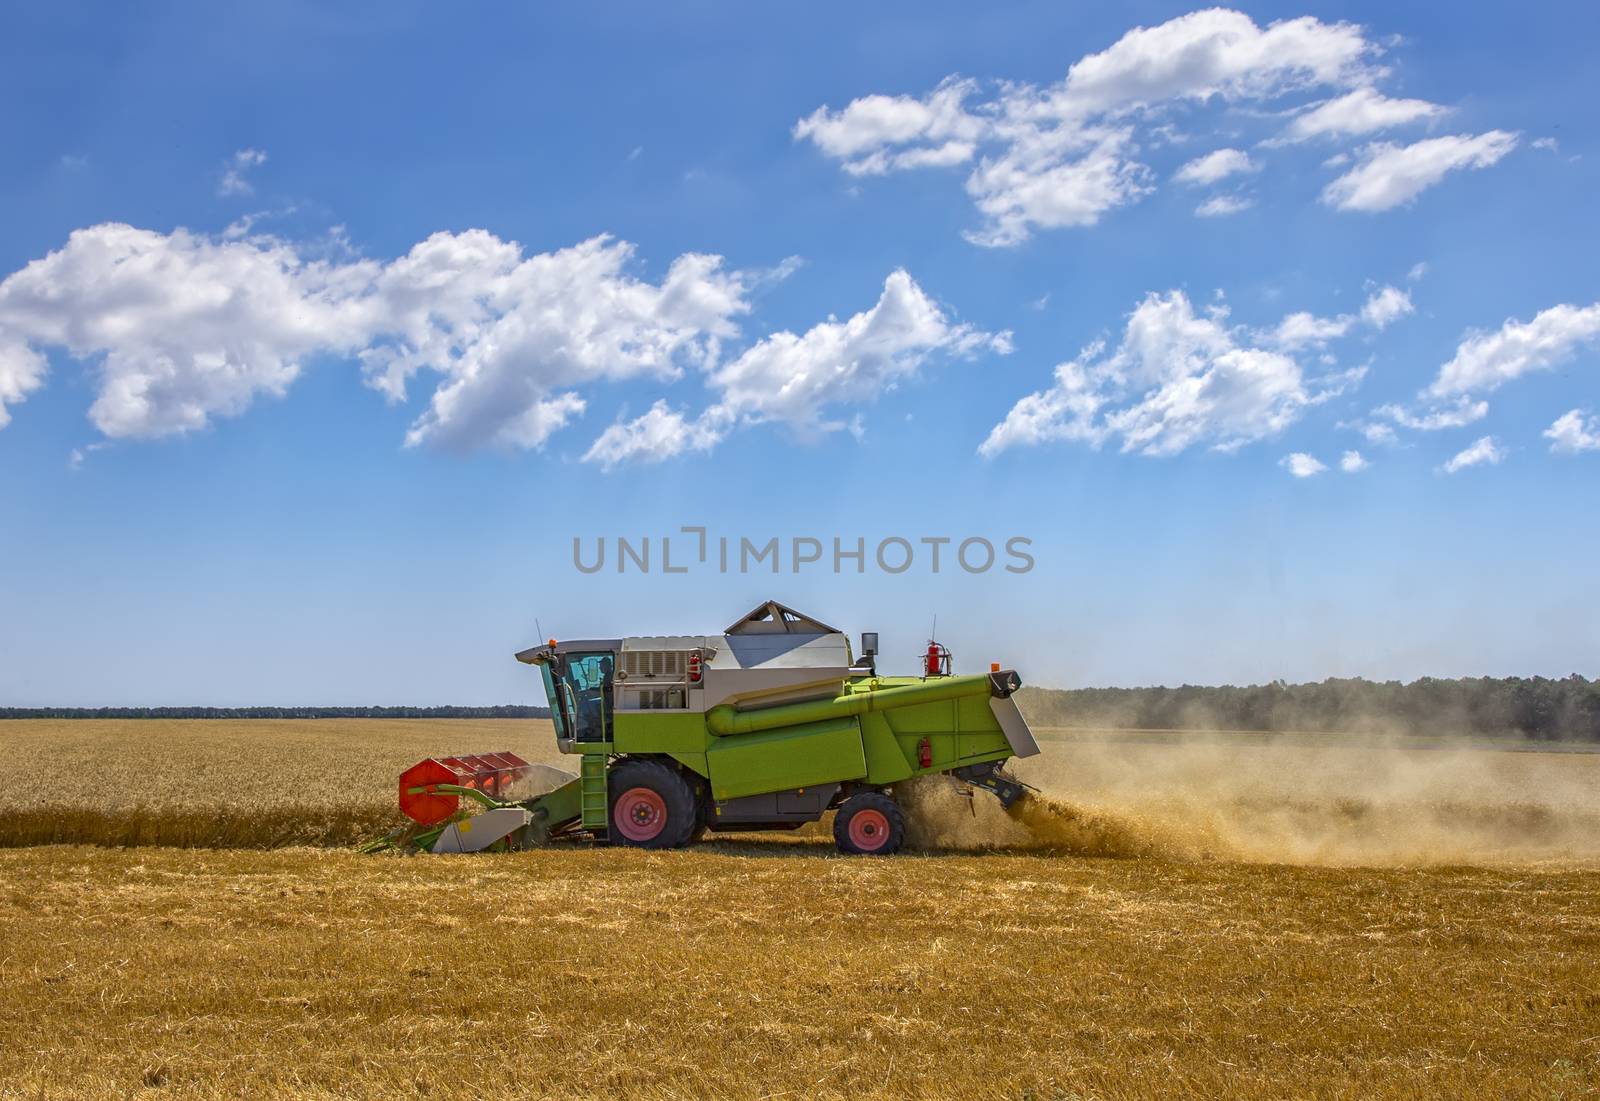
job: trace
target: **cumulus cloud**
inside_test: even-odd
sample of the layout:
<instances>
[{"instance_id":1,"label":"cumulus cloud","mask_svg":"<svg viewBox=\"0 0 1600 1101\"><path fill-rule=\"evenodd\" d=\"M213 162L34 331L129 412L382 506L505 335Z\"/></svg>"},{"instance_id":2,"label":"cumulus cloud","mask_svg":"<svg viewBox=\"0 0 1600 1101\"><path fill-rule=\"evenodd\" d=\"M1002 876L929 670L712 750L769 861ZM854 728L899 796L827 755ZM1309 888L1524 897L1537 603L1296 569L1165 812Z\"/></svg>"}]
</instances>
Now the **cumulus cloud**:
<instances>
[{"instance_id":1,"label":"cumulus cloud","mask_svg":"<svg viewBox=\"0 0 1600 1101\"><path fill-rule=\"evenodd\" d=\"M1373 293L1362 307L1361 319L1376 329L1382 330L1395 321L1414 312L1414 307L1409 293L1392 286L1384 286Z\"/></svg>"},{"instance_id":2,"label":"cumulus cloud","mask_svg":"<svg viewBox=\"0 0 1600 1101\"><path fill-rule=\"evenodd\" d=\"M43 385L47 370L46 359L29 346L19 334L7 332L4 321L0 318L0 429L9 424L11 417L8 407L24 401L29 394Z\"/></svg>"},{"instance_id":3,"label":"cumulus cloud","mask_svg":"<svg viewBox=\"0 0 1600 1101\"><path fill-rule=\"evenodd\" d=\"M1555 453L1574 454L1585 451L1600 450L1600 418L1585 415L1580 409L1573 409L1557 419L1541 434L1551 441L1550 450Z\"/></svg>"},{"instance_id":4,"label":"cumulus cloud","mask_svg":"<svg viewBox=\"0 0 1600 1101\"><path fill-rule=\"evenodd\" d=\"M1283 350L1292 351L1310 347L1320 348L1329 342L1347 335L1359 322L1380 331L1399 318L1414 311L1409 294L1391 286L1385 286L1374 290L1358 312L1328 317L1321 317L1306 311L1298 311L1285 316L1275 329L1261 336L1264 341Z\"/></svg>"},{"instance_id":5,"label":"cumulus cloud","mask_svg":"<svg viewBox=\"0 0 1600 1101\"><path fill-rule=\"evenodd\" d=\"M1352 450L1346 450L1342 455L1340 462L1340 469L1347 473L1355 473L1369 468L1371 463L1361 455L1360 451Z\"/></svg>"},{"instance_id":6,"label":"cumulus cloud","mask_svg":"<svg viewBox=\"0 0 1600 1101\"><path fill-rule=\"evenodd\" d=\"M1358 88L1344 95L1324 101L1297 115L1277 141L1281 143L1301 142L1316 138L1360 136L1419 121L1438 118L1446 112L1443 107L1423 100L1389 98L1368 85Z\"/></svg>"},{"instance_id":7,"label":"cumulus cloud","mask_svg":"<svg viewBox=\"0 0 1600 1101\"><path fill-rule=\"evenodd\" d=\"M1367 147L1359 164L1327 185L1322 194L1322 202L1343 211L1381 212L1409 203L1425 190L1439 183L1450 171L1485 168L1494 165L1516 147L1517 134L1496 130L1475 136L1457 135L1426 139L1404 147L1384 142Z\"/></svg>"},{"instance_id":8,"label":"cumulus cloud","mask_svg":"<svg viewBox=\"0 0 1600 1101\"><path fill-rule=\"evenodd\" d=\"M810 140L827 155L846 161L846 169L856 174L874 174L894 168L889 151L892 147L916 145L919 150L948 147L951 143L973 142L984 133L986 122L966 112L965 101L975 90L975 82L950 77L925 97L870 95L852 101L847 107L835 113L821 107L793 127L794 138Z\"/></svg>"},{"instance_id":9,"label":"cumulus cloud","mask_svg":"<svg viewBox=\"0 0 1600 1101\"><path fill-rule=\"evenodd\" d=\"M1395 445L1399 440L1393 428L1387 424L1375 422L1359 423L1340 423L1339 428L1351 428L1360 432L1366 438L1369 443L1380 445Z\"/></svg>"},{"instance_id":10,"label":"cumulus cloud","mask_svg":"<svg viewBox=\"0 0 1600 1101\"><path fill-rule=\"evenodd\" d=\"M831 405L865 403L915 377L932 353L940 352L963 357L983 350L1005 355L1011 351L1010 333L991 334L955 322L903 269L890 273L874 306L843 321L824 321L800 335L785 330L767 337L709 373L708 384L721 392L720 406L731 416L782 423L804 436L836 430L844 425L824 416Z\"/></svg>"},{"instance_id":11,"label":"cumulus cloud","mask_svg":"<svg viewBox=\"0 0 1600 1101\"><path fill-rule=\"evenodd\" d=\"M1294 357L1261 344L1260 334L1227 326L1227 312L1219 307L1198 315L1182 290L1149 294L1129 316L1119 344L1109 352L1104 342L1093 343L1075 359L1057 366L1052 387L1021 398L978 449L987 457L1012 447L1071 440L1098 447L1115 440L1122 451L1155 456L1175 454L1200 443L1225 452L1279 433L1308 407L1335 395L1361 379L1362 370L1309 381Z\"/></svg>"},{"instance_id":12,"label":"cumulus cloud","mask_svg":"<svg viewBox=\"0 0 1600 1101\"><path fill-rule=\"evenodd\" d=\"M688 451L708 451L722 440L727 420L714 411L692 420L681 411L671 409L665 400L659 400L645 414L629 422L620 422L609 427L595 440L584 456L584 461L599 463L606 471L629 461L660 462Z\"/></svg>"},{"instance_id":13,"label":"cumulus cloud","mask_svg":"<svg viewBox=\"0 0 1600 1101\"><path fill-rule=\"evenodd\" d=\"M228 196L233 195L246 196L254 193L254 188L248 177L249 171L266 162L267 156L265 152L251 148L236 151L225 164L218 188L218 195Z\"/></svg>"},{"instance_id":14,"label":"cumulus cloud","mask_svg":"<svg viewBox=\"0 0 1600 1101\"><path fill-rule=\"evenodd\" d=\"M1194 186L1206 186L1233 175L1251 173L1259 170L1259 166L1243 151L1231 148L1223 148L1194 159L1183 165L1173 176L1176 181Z\"/></svg>"},{"instance_id":15,"label":"cumulus cloud","mask_svg":"<svg viewBox=\"0 0 1600 1101\"><path fill-rule=\"evenodd\" d=\"M704 381L721 399L693 418L660 402L640 418L610 427L595 443L584 459L610 467L626 461L659 461L693 450L708 450L739 424L778 423L802 439L813 439L845 428L859 437L864 428L859 414L841 421L832 410L871 402L916 377L934 355L964 357L983 352L1007 355L1011 350L1010 333L988 333L956 322L902 269L889 274L876 304L844 321L826 320L801 334L784 330L760 340L737 357L708 369Z\"/></svg>"},{"instance_id":16,"label":"cumulus cloud","mask_svg":"<svg viewBox=\"0 0 1600 1101\"><path fill-rule=\"evenodd\" d=\"M16 402L43 378L39 347L60 346L79 359L96 361L97 393L89 418L107 437L152 437L197 430L216 417L240 414L258 395L282 395L309 361L319 356L358 357L369 385L400 401L418 371L440 376L427 410L413 423L406 442L535 447L585 407L575 388L594 381L646 376L665 380L717 360L721 341L738 333L733 319L748 310L744 276L724 271L717 256L680 256L658 284L628 274L631 246L602 236L556 252L531 255L483 230L436 234L391 263L313 258L315 250L267 237L222 238L179 230L166 234L109 223L74 232L64 247L0 281L0 402Z\"/></svg>"},{"instance_id":17,"label":"cumulus cloud","mask_svg":"<svg viewBox=\"0 0 1600 1101\"><path fill-rule=\"evenodd\" d=\"M1326 466L1312 455L1302 452L1294 452L1280 460L1280 464L1296 478L1307 478L1327 470Z\"/></svg>"},{"instance_id":18,"label":"cumulus cloud","mask_svg":"<svg viewBox=\"0 0 1600 1101\"><path fill-rule=\"evenodd\" d=\"M61 346L80 359L99 357L98 390L89 417L106 436L154 436L200 428L210 416L238 414L260 393L281 395L298 374L304 358L321 350L348 354L363 345L370 324L361 314L376 265L358 262L346 265L303 259L292 246L274 241L226 242L180 230L167 235L114 223L75 231L64 247L0 281L0 331L13 351L0 362L43 346Z\"/></svg>"},{"instance_id":19,"label":"cumulus cloud","mask_svg":"<svg viewBox=\"0 0 1600 1101\"><path fill-rule=\"evenodd\" d=\"M404 397L408 380L421 369L444 375L407 437L408 444L431 442L462 449L483 444L535 448L585 406L570 388L589 383L646 377L666 382L681 377L683 367L703 367L718 359L722 341L738 334L735 318L749 311L747 276L723 270L721 258L703 254L680 255L657 285L627 274L633 247L602 236L552 253L523 256L520 247L483 231L435 235L383 269L374 280L374 295L381 306L382 335L360 354L369 383L394 398Z\"/></svg>"},{"instance_id":20,"label":"cumulus cloud","mask_svg":"<svg viewBox=\"0 0 1600 1101\"><path fill-rule=\"evenodd\" d=\"M1432 407L1421 413L1414 412L1399 404L1386 404L1375 409L1372 415L1386 419L1401 427L1421 431L1434 431L1463 427L1481 420L1487 416L1489 408L1487 401L1473 401L1464 397L1450 405Z\"/></svg>"},{"instance_id":21,"label":"cumulus cloud","mask_svg":"<svg viewBox=\"0 0 1600 1101\"><path fill-rule=\"evenodd\" d=\"M1510 318L1495 332L1471 332L1460 342L1453 357L1441 367L1434 381L1420 392L1416 408L1391 403L1372 410L1379 423L1357 427L1369 432L1386 430L1385 421L1406 429L1425 431L1458 428L1480 421L1489 413L1489 403L1472 395L1489 392L1532 371L1549 370L1571 359L1580 347L1600 342L1600 302L1585 308L1562 304L1542 311L1526 323ZM1370 299L1362 315L1373 314L1373 320L1396 313L1396 302L1387 302L1385 296L1394 288L1386 288ZM1409 297L1399 313L1410 312Z\"/></svg>"},{"instance_id":22,"label":"cumulus cloud","mask_svg":"<svg viewBox=\"0 0 1600 1101\"><path fill-rule=\"evenodd\" d=\"M1579 347L1600 341L1600 302L1587 307L1562 304L1541 311L1528 323L1509 318L1500 329L1490 333L1470 333L1459 345L1452 359L1444 365L1426 393L1438 396L1490 391L1531 371L1550 369L1570 359Z\"/></svg>"},{"instance_id":23,"label":"cumulus cloud","mask_svg":"<svg viewBox=\"0 0 1600 1101\"><path fill-rule=\"evenodd\" d=\"M1447 461L1441 469L1446 473L1454 473L1466 468L1479 465L1494 465L1500 463L1506 456L1507 452L1501 448L1492 436L1485 436L1480 438Z\"/></svg>"},{"instance_id":24,"label":"cumulus cloud","mask_svg":"<svg viewBox=\"0 0 1600 1101\"><path fill-rule=\"evenodd\" d=\"M1239 213L1253 206L1252 200L1241 196L1217 195L1206 199L1197 206L1195 212L1199 217L1220 217Z\"/></svg>"},{"instance_id":25,"label":"cumulus cloud","mask_svg":"<svg viewBox=\"0 0 1600 1101\"><path fill-rule=\"evenodd\" d=\"M1135 201L1151 189L1152 171L1136 159L1142 128L1156 145L1172 123L1155 118L1161 111L1206 103L1275 102L1285 95L1366 87L1382 75L1374 60L1381 50L1358 26L1303 17L1260 26L1237 10L1208 9L1130 31L1105 50L1079 58L1060 82L1044 85L949 78L924 96L870 94L835 110L822 106L794 126L794 139L809 141L854 176L971 163L965 189L984 219L968 238L988 246L1015 245L1039 229L1094 225L1107 212Z\"/></svg>"},{"instance_id":26,"label":"cumulus cloud","mask_svg":"<svg viewBox=\"0 0 1600 1101\"><path fill-rule=\"evenodd\" d=\"M1297 350L1308 347L1319 347L1348 333L1354 322L1353 316L1346 315L1330 318L1319 317L1307 311L1298 311L1285 316L1267 338L1270 343L1283 350Z\"/></svg>"},{"instance_id":27,"label":"cumulus cloud","mask_svg":"<svg viewBox=\"0 0 1600 1101\"><path fill-rule=\"evenodd\" d=\"M157 232L109 223L73 232L65 246L0 281L0 424L45 378L43 348L58 347L91 364L97 387L89 418L107 438L145 438L185 433L242 412L260 396L281 396L318 357L356 360L366 383L394 402L405 402L420 375L432 385L426 405L404 436L408 446L536 448L586 410L585 392L597 383L644 380L669 383L692 371L719 400L696 418L659 401L640 418L606 428L584 457L605 466L710 448L739 423L773 422L810 437L850 426L848 407L865 404L915 377L930 357L1008 353L1011 337L957 322L904 271L891 272L875 305L843 321L830 319L801 334L785 331L766 336L731 358L724 353L756 287L788 276L799 264L793 257L767 270L729 271L715 255L684 253L657 282L632 274L633 247L603 235L554 252L532 254L483 230L435 234L392 261L326 257L328 249L243 233Z\"/></svg>"}]
</instances>

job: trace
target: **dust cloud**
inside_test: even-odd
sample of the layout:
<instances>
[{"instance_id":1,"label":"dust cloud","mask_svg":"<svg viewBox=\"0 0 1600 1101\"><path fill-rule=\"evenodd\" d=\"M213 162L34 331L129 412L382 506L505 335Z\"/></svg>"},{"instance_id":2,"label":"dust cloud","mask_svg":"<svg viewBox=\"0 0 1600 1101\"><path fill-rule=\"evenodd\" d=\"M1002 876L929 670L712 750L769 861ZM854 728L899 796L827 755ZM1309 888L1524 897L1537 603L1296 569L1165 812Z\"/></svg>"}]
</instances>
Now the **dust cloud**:
<instances>
[{"instance_id":1,"label":"dust cloud","mask_svg":"<svg viewBox=\"0 0 1600 1101\"><path fill-rule=\"evenodd\" d=\"M940 777L901 786L911 845L925 849L1022 849L1119 858L1148 857L1340 866L1493 865L1600 866L1600 752L1512 752L1502 748L1427 748L1394 740L1323 735L1237 735L1065 732L1041 739L1043 754L1010 765L1015 776L1039 790L1006 811L985 791L964 798L958 785Z\"/></svg>"}]
</instances>

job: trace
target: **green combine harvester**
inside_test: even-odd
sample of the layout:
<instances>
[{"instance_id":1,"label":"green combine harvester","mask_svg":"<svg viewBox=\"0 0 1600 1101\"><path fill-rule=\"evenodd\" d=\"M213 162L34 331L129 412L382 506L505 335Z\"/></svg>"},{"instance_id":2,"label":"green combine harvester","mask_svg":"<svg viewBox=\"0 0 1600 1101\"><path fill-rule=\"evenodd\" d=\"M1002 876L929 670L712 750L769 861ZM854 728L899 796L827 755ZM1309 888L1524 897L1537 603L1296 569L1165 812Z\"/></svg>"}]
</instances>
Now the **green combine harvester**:
<instances>
[{"instance_id":1,"label":"green combine harvester","mask_svg":"<svg viewBox=\"0 0 1600 1101\"><path fill-rule=\"evenodd\" d=\"M516 659L540 669L560 751L580 757L578 774L547 793L520 799L518 789L537 783L537 767L510 753L427 759L400 777L400 807L416 824L368 847L438 852L520 849L568 835L654 849L684 846L710 832L790 830L835 810L834 839L844 853L887 855L902 845L906 823L893 786L918 776L948 775L966 789L987 789L1008 808L1029 790L1002 770L1007 759L1035 755L1039 748L1012 697L1021 684L1017 672L994 665L987 674L952 676L948 650L931 640L918 677L888 677L876 673L877 636L864 633L858 658L844 633L771 600L717 634L556 641L524 650Z\"/></svg>"}]
</instances>

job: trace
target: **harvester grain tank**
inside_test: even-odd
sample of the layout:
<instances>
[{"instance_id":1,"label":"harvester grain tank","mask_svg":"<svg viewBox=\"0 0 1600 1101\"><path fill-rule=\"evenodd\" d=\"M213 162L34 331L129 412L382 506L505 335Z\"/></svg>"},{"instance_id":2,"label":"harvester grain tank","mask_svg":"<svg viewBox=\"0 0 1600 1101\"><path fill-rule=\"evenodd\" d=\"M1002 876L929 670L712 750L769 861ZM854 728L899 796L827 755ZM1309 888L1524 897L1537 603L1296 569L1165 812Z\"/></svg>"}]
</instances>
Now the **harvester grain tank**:
<instances>
[{"instance_id":1,"label":"harvester grain tank","mask_svg":"<svg viewBox=\"0 0 1600 1101\"><path fill-rule=\"evenodd\" d=\"M1028 790L1002 770L1006 760L1034 755L1039 749L1012 697L1021 682L1015 671L993 666L987 674L953 675L947 650L932 642L918 677L878 676L875 635L865 635L859 658L839 629L769 600L717 634L550 641L515 655L541 672L559 751L579 757L578 776L545 795L518 801L514 789L532 767L509 753L422 761L401 776L401 807L418 824L397 842L408 848L454 852L523 847L573 833L644 848L676 848L712 832L791 829L835 811L833 837L842 852L875 855L895 852L902 844L906 818L893 793L896 784L921 776L946 775L969 787L987 790L1009 807Z\"/></svg>"}]
</instances>

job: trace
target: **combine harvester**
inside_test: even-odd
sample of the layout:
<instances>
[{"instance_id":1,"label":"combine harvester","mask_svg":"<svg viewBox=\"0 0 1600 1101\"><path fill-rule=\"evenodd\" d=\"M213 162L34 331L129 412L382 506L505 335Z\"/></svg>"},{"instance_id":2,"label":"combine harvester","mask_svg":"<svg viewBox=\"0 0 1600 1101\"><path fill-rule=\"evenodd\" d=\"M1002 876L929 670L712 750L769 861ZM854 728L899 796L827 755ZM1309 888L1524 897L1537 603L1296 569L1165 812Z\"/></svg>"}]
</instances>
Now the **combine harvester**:
<instances>
[{"instance_id":1,"label":"combine harvester","mask_svg":"<svg viewBox=\"0 0 1600 1101\"><path fill-rule=\"evenodd\" d=\"M1016 672L993 665L987 674L955 676L947 649L930 640L920 677L880 677L876 671L877 635L864 633L859 659L839 630L775 602L766 602L719 634L551 641L515 655L541 671L560 752L580 756L579 776L535 798L517 799L517 790L537 767L510 753L423 760L400 775L400 807L415 824L368 847L442 853L518 849L573 835L646 848L678 847L715 832L793 829L835 809L834 838L842 853L885 855L900 848L906 824L892 785L920 776L946 774L966 787L989 790L1008 808L1028 790L1002 770L1006 760L1040 752L1012 697L1021 682Z\"/></svg>"}]
</instances>

